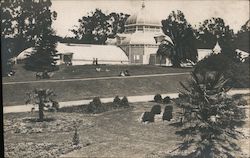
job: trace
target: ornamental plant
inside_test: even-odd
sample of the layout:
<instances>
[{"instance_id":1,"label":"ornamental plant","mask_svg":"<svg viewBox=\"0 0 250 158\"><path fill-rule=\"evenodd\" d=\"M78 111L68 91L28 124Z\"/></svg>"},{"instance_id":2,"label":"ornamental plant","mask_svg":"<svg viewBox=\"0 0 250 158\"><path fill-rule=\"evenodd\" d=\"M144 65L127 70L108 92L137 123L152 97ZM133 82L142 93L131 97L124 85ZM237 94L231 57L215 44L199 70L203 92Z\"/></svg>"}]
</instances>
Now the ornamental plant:
<instances>
[{"instance_id":1,"label":"ornamental plant","mask_svg":"<svg viewBox=\"0 0 250 158\"><path fill-rule=\"evenodd\" d=\"M237 106L237 102L231 97L226 94L229 88L224 86L228 80L224 78L222 74L217 72L208 72L200 74L192 73L192 77L187 85L181 84L185 90L181 93L181 102L177 104L179 107L183 108L183 115L182 126L180 130L175 133L183 137L183 142L179 144L178 149L181 151L187 150L189 154L186 156L193 157L205 158L224 157L235 157L240 150L239 146L235 142L241 133L236 130L236 127L242 125L244 116L244 112Z\"/></svg>"},{"instance_id":2,"label":"ornamental plant","mask_svg":"<svg viewBox=\"0 0 250 158\"><path fill-rule=\"evenodd\" d=\"M31 92L29 92L27 93L28 99L26 100L26 104L32 104L36 106L37 105L38 105L39 113L39 121L44 121L44 107L49 108L55 104L59 102L55 101L55 96L56 96L52 89L35 89Z\"/></svg>"}]
</instances>

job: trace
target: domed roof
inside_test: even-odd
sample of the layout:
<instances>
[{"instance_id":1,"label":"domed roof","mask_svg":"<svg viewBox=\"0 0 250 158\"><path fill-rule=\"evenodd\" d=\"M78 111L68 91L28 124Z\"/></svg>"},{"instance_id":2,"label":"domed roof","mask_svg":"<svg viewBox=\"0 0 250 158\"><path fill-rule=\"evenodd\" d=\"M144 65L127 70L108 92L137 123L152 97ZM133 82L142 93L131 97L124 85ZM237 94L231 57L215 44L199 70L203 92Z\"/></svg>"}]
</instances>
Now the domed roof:
<instances>
[{"instance_id":1,"label":"domed roof","mask_svg":"<svg viewBox=\"0 0 250 158\"><path fill-rule=\"evenodd\" d=\"M161 21L154 15L149 12L151 11L146 8L144 3L142 3L142 7L141 8L137 13L133 14L126 20L125 25L125 26L134 25L143 25L158 26L162 26L161 23Z\"/></svg>"}]
</instances>

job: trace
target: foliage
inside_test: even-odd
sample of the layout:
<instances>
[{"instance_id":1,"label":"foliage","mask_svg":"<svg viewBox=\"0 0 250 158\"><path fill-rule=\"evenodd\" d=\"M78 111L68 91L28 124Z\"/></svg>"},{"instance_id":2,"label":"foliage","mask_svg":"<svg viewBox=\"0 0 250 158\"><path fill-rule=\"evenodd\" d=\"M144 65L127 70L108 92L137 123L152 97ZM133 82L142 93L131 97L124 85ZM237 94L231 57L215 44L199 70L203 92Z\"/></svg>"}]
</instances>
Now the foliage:
<instances>
[{"instance_id":1,"label":"foliage","mask_svg":"<svg viewBox=\"0 0 250 158\"><path fill-rule=\"evenodd\" d=\"M123 107L129 107L129 103L127 97L125 95L120 102L120 106Z\"/></svg>"},{"instance_id":2,"label":"foliage","mask_svg":"<svg viewBox=\"0 0 250 158\"><path fill-rule=\"evenodd\" d=\"M163 117L162 119L165 120L169 121L173 118L172 114L173 110L173 106L166 106L164 110Z\"/></svg>"},{"instance_id":3,"label":"foliage","mask_svg":"<svg viewBox=\"0 0 250 158\"><path fill-rule=\"evenodd\" d=\"M70 30L75 34L75 38L83 42L81 43L94 44L105 44L106 41L108 37L110 38L114 38L117 33L120 33L124 31L124 28L125 22L129 15L121 13L119 14L113 12L108 15L107 15L100 10L101 9L96 9L95 12L92 12L87 15L89 16L84 16L80 19L78 20L79 24L80 25L75 27L77 28Z\"/></svg>"},{"instance_id":4,"label":"foliage","mask_svg":"<svg viewBox=\"0 0 250 158\"><path fill-rule=\"evenodd\" d=\"M170 58L172 53L174 52L173 47L169 42L165 41L160 44L158 49L156 53L158 57L159 55L160 59L160 66L162 63L163 58L167 58L166 57Z\"/></svg>"},{"instance_id":5,"label":"foliage","mask_svg":"<svg viewBox=\"0 0 250 158\"><path fill-rule=\"evenodd\" d=\"M204 47L211 48L213 48L214 47L216 42L218 41L222 49L222 53L223 53L228 56L234 58L235 56L235 51L234 39L234 35L233 31L229 26L225 24L224 20L220 18L216 18L214 17L210 19L207 19L199 26L197 34L198 41L199 41L201 45L204 45Z\"/></svg>"},{"instance_id":6,"label":"foliage","mask_svg":"<svg viewBox=\"0 0 250 158\"><path fill-rule=\"evenodd\" d=\"M75 127L75 130L72 141L73 145L79 145L80 141L79 136L77 129L77 127Z\"/></svg>"},{"instance_id":7,"label":"foliage","mask_svg":"<svg viewBox=\"0 0 250 158\"><path fill-rule=\"evenodd\" d=\"M163 100L164 105L165 104L169 104L171 100L172 99L168 96L166 96Z\"/></svg>"},{"instance_id":8,"label":"foliage","mask_svg":"<svg viewBox=\"0 0 250 158\"><path fill-rule=\"evenodd\" d=\"M113 106L118 107L120 106L121 100L119 97L120 96L116 96L113 101Z\"/></svg>"},{"instance_id":9,"label":"foliage","mask_svg":"<svg viewBox=\"0 0 250 158\"><path fill-rule=\"evenodd\" d=\"M223 54L213 54L203 59L197 63L195 67L194 72L199 73L205 73L208 71L216 71L223 74L225 77L230 79L227 83L227 85L229 85L233 87L249 87L249 64L247 63L237 63L227 56L226 56Z\"/></svg>"},{"instance_id":10,"label":"foliage","mask_svg":"<svg viewBox=\"0 0 250 158\"><path fill-rule=\"evenodd\" d=\"M183 61L185 63L189 61L196 62L198 56L197 49L195 45L195 41L196 41L194 34L193 28L191 26L187 21L184 15L181 11L178 10L177 12L173 12L169 15L167 19L162 21L163 29L164 33L170 37L173 42L173 52L167 56L171 61L174 67L180 67L180 65Z\"/></svg>"},{"instance_id":11,"label":"foliage","mask_svg":"<svg viewBox=\"0 0 250 158\"><path fill-rule=\"evenodd\" d=\"M242 110L238 108L232 97L228 96L226 93L229 89L225 85L228 80L224 78L223 74L216 72L209 72L201 74L192 73L192 77L187 85L181 84L186 91L180 92L184 95L180 99L183 101L178 104L184 110L183 114L184 118L183 123L183 127L176 133L184 138L182 143L180 144L179 149L181 151L190 149L191 147L194 148L188 156L195 157L209 158L214 157L236 157L232 153L232 151L236 152L239 151L239 147L234 143L233 139L237 139L239 132L236 131L236 127L241 125L244 114Z\"/></svg>"},{"instance_id":12,"label":"foliage","mask_svg":"<svg viewBox=\"0 0 250 158\"><path fill-rule=\"evenodd\" d=\"M151 109L151 113L156 114L160 114L161 112L161 106L159 105L154 105Z\"/></svg>"},{"instance_id":13,"label":"foliage","mask_svg":"<svg viewBox=\"0 0 250 158\"><path fill-rule=\"evenodd\" d=\"M250 41L249 37L250 39L250 20L248 20L241 28L241 30L236 34L235 43L236 47L241 50L248 52L250 52L250 47L249 45Z\"/></svg>"},{"instance_id":14,"label":"foliage","mask_svg":"<svg viewBox=\"0 0 250 158\"><path fill-rule=\"evenodd\" d=\"M142 121L145 122L154 122L154 116L155 114L150 112L146 112L143 114Z\"/></svg>"},{"instance_id":15,"label":"foliage","mask_svg":"<svg viewBox=\"0 0 250 158\"><path fill-rule=\"evenodd\" d=\"M55 103L55 96L56 96L52 90L50 89L35 89L31 92L29 92L27 93L28 97L26 101L26 104L31 104L38 105L39 113L39 121L44 121L44 109L45 107L48 108L52 106L53 106L53 103ZM51 104L52 102L52 105Z\"/></svg>"},{"instance_id":16,"label":"foliage","mask_svg":"<svg viewBox=\"0 0 250 158\"><path fill-rule=\"evenodd\" d=\"M51 4L52 4L50 0L43 1L23 0L14 0L10 1L1 1L1 10L0 8L1 14L1 42L9 44L3 44L1 50L5 60L2 60L2 67L8 66L9 59L13 57L18 55L19 53L27 48L34 46L35 43L40 34L43 32L43 28L45 28L52 24L52 21L56 19L57 13L50 10Z\"/></svg>"},{"instance_id":17,"label":"foliage","mask_svg":"<svg viewBox=\"0 0 250 158\"><path fill-rule=\"evenodd\" d=\"M55 36L53 35L54 33L52 29L47 28L46 27L40 36L39 40L36 42L35 49L28 57L26 60L25 64L25 68L28 70L37 71L43 71L41 72L48 71L52 71L56 70L56 58L55 60L56 52L56 46L57 40Z\"/></svg>"},{"instance_id":18,"label":"foliage","mask_svg":"<svg viewBox=\"0 0 250 158\"><path fill-rule=\"evenodd\" d=\"M158 103L161 103L162 102L162 98L161 94L156 94L154 97L154 101Z\"/></svg>"},{"instance_id":19,"label":"foliage","mask_svg":"<svg viewBox=\"0 0 250 158\"><path fill-rule=\"evenodd\" d=\"M110 13L108 16L109 20L108 20L110 25L110 27L109 25L111 31L110 32L108 35L109 38L114 38L117 33L123 33L125 29L125 23L127 19L129 16L128 14L120 13L119 14L114 12Z\"/></svg>"},{"instance_id":20,"label":"foliage","mask_svg":"<svg viewBox=\"0 0 250 158\"><path fill-rule=\"evenodd\" d=\"M90 103L87 107L87 111L91 113L100 113L106 110L105 109L103 106L99 97L97 97L93 98L93 101L91 102Z\"/></svg>"}]
</instances>

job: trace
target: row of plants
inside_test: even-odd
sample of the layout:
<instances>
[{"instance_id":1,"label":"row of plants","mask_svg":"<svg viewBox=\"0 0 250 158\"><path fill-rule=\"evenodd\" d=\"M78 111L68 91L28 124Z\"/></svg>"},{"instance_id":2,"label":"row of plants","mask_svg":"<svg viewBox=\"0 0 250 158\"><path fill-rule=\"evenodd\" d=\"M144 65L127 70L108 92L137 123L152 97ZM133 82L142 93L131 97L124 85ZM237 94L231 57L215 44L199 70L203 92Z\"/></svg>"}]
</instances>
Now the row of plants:
<instances>
[{"instance_id":1,"label":"row of plants","mask_svg":"<svg viewBox=\"0 0 250 158\"><path fill-rule=\"evenodd\" d=\"M74 113L72 112L81 113L89 113L96 114L101 113L103 112L112 110L122 108L126 108L130 107L127 97L125 95L121 100L117 95L113 100L113 102L106 103L102 103L99 97L95 97L90 103L86 105L82 105L69 107L64 107L59 109L58 111L61 112L65 112Z\"/></svg>"},{"instance_id":2,"label":"row of plants","mask_svg":"<svg viewBox=\"0 0 250 158\"><path fill-rule=\"evenodd\" d=\"M87 113L91 113L95 114L100 113L114 109L121 108L126 108L130 107L127 97L125 95L121 100L118 95L114 98L113 102L107 103L102 103L99 97L95 97L89 104L76 106L59 108L59 104L55 99L56 96L52 89L36 89L31 92L27 93L28 99L26 100L26 104L29 104L38 105L38 110L39 118L36 120L41 122L45 120L44 116L44 112L47 107L48 112L53 112L57 111L62 112L68 112ZM35 108L32 108L33 112Z\"/></svg>"}]
</instances>

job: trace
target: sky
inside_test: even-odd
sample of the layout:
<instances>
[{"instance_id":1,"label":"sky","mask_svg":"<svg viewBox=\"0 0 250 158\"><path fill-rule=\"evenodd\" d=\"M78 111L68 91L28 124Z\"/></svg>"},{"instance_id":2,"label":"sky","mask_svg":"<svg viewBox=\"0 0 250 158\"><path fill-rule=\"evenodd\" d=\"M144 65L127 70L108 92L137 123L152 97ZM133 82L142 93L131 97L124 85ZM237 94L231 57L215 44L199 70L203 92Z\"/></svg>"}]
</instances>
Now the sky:
<instances>
[{"instance_id":1,"label":"sky","mask_svg":"<svg viewBox=\"0 0 250 158\"><path fill-rule=\"evenodd\" d=\"M232 29L236 32L242 27L249 18L249 1L247 0L185 0L145 0L145 6L150 10L152 14L157 15L158 20L166 19L171 12L175 10L181 10L184 14L187 20L193 27L197 27L199 24L201 22L212 17L218 17L223 18L226 24ZM78 21L81 17L86 16L89 12L93 11L97 8L101 9L104 13L108 14L112 12L132 14L136 12L141 8L142 0L52 0L52 10L57 12L57 19L53 23L53 27L58 35L65 37L72 37L73 33L69 30L74 28L74 25L78 26Z\"/></svg>"}]
</instances>

